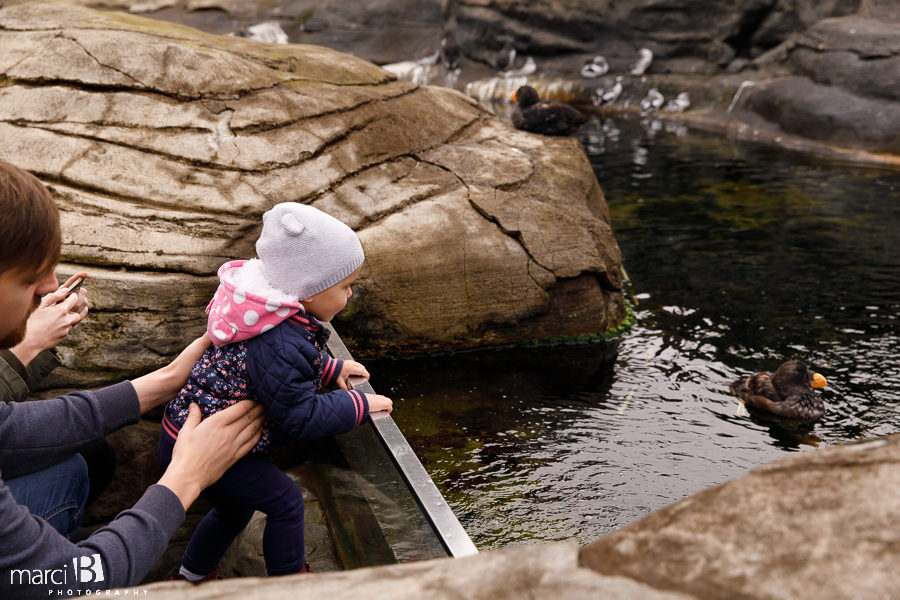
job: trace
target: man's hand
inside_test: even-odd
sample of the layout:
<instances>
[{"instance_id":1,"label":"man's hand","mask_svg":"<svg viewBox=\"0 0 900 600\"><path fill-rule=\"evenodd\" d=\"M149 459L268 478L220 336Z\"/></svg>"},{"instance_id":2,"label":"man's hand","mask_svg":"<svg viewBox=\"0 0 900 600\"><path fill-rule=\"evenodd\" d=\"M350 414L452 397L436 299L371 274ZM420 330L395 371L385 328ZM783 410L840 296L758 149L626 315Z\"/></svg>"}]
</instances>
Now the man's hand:
<instances>
[{"instance_id":1,"label":"man's hand","mask_svg":"<svg viewBox=\"0 0 900 600\"><path fill-rule=\"evenodd\" d=\"M259 438L264 415L263 407L250 400L244 400L214 414L201 422L201 412L198 404L192 404L186 421L180 430L173 450L171 462L158 483L167 487L179 497L186 510L202 490L218 480L226 470L253 448Z\"/></svg>"},{"instance_id":2,"label":"man's hand","mask_svg":"<svg viewBox=\"0 0 900 600\"><path fill-rule=\"evenodd\" d=\"M25 336L21 342L10 349L23 365L27 366L42 351L53 348L65 339L72 327L83 319L88 314L87 291L83 288L66 297L67 287L78 277L85 274L79 274L72 277L55 291L42 297L40 304L28 318Z\"/></svg>"}]
</instances>

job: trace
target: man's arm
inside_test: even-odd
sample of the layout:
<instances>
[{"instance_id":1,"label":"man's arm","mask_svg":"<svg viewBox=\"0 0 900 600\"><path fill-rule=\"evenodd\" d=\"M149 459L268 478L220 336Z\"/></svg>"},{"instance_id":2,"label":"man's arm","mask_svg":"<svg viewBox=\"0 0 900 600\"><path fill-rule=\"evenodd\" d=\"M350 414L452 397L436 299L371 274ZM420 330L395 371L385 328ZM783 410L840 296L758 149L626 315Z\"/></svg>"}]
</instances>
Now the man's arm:
<instances>
[{"instance_id":1,"label":"man's arm","mask_svg":"<svg viewBox=\"0 0 900 600\"><path fill-rule=\"evenodd\" d=\"M45 521L30 514L26 508L16 503L7 486L0 479L0 598L46 598L50 596L71 597L85 591L137 585L166 548L169 540L185 517L185 511L204 488L212 484L233 464L256 444L264 414L261 406L249 401L242 401L208 418L201 423L199 407L194 405L175 445L172 461L158 484L150 486L135 506L119 514L114 521L99 529L84 541L74 544L60 535ZM40 573L42 577L36 586L33 582L33 573ZM56 573L53 577L46 577L47 572Z\"/></svg>"}]
</instances>

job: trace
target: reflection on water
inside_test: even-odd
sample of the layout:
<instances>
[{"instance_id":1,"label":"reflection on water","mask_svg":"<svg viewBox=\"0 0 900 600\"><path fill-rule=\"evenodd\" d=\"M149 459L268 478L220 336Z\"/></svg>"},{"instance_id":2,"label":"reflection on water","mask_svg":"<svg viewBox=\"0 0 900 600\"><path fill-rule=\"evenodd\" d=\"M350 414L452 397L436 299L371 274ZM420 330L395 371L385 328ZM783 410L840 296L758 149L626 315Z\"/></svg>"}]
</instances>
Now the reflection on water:
<instances>
[{"instance_id":1,"label":"reflection on water","mask_svg":"<svg viewBox=\"0 0 900 600\"><path fill-rule=\"evenodd\" d=\"M614 348L598 345L484 351L372 364L375 388L395 397L395 418L476 543L482 550L529 541L575 538L585 543L689 494L740 475L755 466L785 454L897 431L900 420L900 244L900 172L854 165L707 136L657 122L595 120L580 133L611 208L613 224L636 295L639 324ZM800 358L828 377L826 417L810 431L789 431L742 416L727 383L754 370L772 369L788 358Z\"/></svg>"}]
</instances>

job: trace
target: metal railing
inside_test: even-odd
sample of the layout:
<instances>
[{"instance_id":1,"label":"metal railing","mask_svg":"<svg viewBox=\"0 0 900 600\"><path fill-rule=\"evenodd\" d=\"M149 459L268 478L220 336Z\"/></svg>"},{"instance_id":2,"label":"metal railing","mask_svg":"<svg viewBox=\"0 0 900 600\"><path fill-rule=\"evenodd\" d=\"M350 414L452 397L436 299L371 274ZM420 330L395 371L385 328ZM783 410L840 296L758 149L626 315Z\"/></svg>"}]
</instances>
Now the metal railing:
<instances>
[{"instance_id":1,"label":"metal railing","mask_svg":"<svg viewBox=\"0 0 900 600\"><path fill-rule=\"evenodd\" d=\"M449 556L462 557L477 554L478 550L409 444L390 414L382 412L372 414L369 422L392 460L397 470L402 476L409 490ZM328 343L328 350L335 358L352 359L352 355L334 329L330 324L324 323L331 333ZM358 377L352 377L350 381L353 388L363 393L376 393L368 381Z\"/></svg>"}]
</instances>

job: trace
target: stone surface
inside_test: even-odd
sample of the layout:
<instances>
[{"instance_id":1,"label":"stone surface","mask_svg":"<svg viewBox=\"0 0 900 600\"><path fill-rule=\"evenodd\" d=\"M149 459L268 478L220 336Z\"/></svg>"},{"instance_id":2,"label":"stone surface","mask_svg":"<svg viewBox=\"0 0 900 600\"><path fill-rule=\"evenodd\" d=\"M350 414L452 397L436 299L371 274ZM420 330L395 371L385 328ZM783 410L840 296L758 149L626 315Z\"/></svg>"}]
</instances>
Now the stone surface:
<instances>
[{"instance_id":1,"label":"stone surface","mask_svg":"<svg viewBox=\"0 0 900 600\"><path fill-rule=\"evenodd\" d=\"M895 567L900 557L900 536L896 524L900 518L900 435L798 454L758 467L737 480L709 489L660 510L583 548L581 563L606 575L628 577L662 590L676 591L704 598L772 599L809 597L875 599L894 597L900 584L900 574Z\"/></svg>"},{"instance_id":2,"label":"stone surface","mask_svg":"<svg viewBox=\"0 0 900 600\"><path fill-rule=\"evenodd\" d=\"M204 327L203 308L215 287L214 271L227 259L252 257L263 211L280 201L310 202L344 220L358 231L369 258L358 285L359 299L338 326L352 344L355 334L376 337L371 347L398 351L471 346L559 335L602 332L619 324L624 317L619 270L621 260L601 190L581 146L572 139L551 139L518 132L457 91L403 83L369 62L317 46L263 44L249 39L211 35L180 25L57 2L20 2L0 9L0 157L33 172L49 186L62 211L65 271L87 269L91 314L72 336L54 385L85 385L164 362ZM510 205L532 216L511 222ZM576 313L592 315L588 320L569 318Z\"/></svg>"},{"instance_id":3,"label":"stone surface","mask_svg":"<svg viewBox=\"0 0 900 600\"><path fill-rule=\"evenodd\" d=\"M136 589L138 594L162 600L197 600L204 598L270 599L292 597L327 598L331 600L354 600L362 598L402 600L455 600L460 598L494 600L527 598L553 600L595 600L600 597L615 600L686 600L692 596L655 590L648 586L621 577L605 577L578 565L578 546L569 542L545 545L516 547L460 559L443 559L325 574L301 575L265 579L247 578L214 582L196 586L181 582L156 583Z\"/></svg>"}]
</instances>

